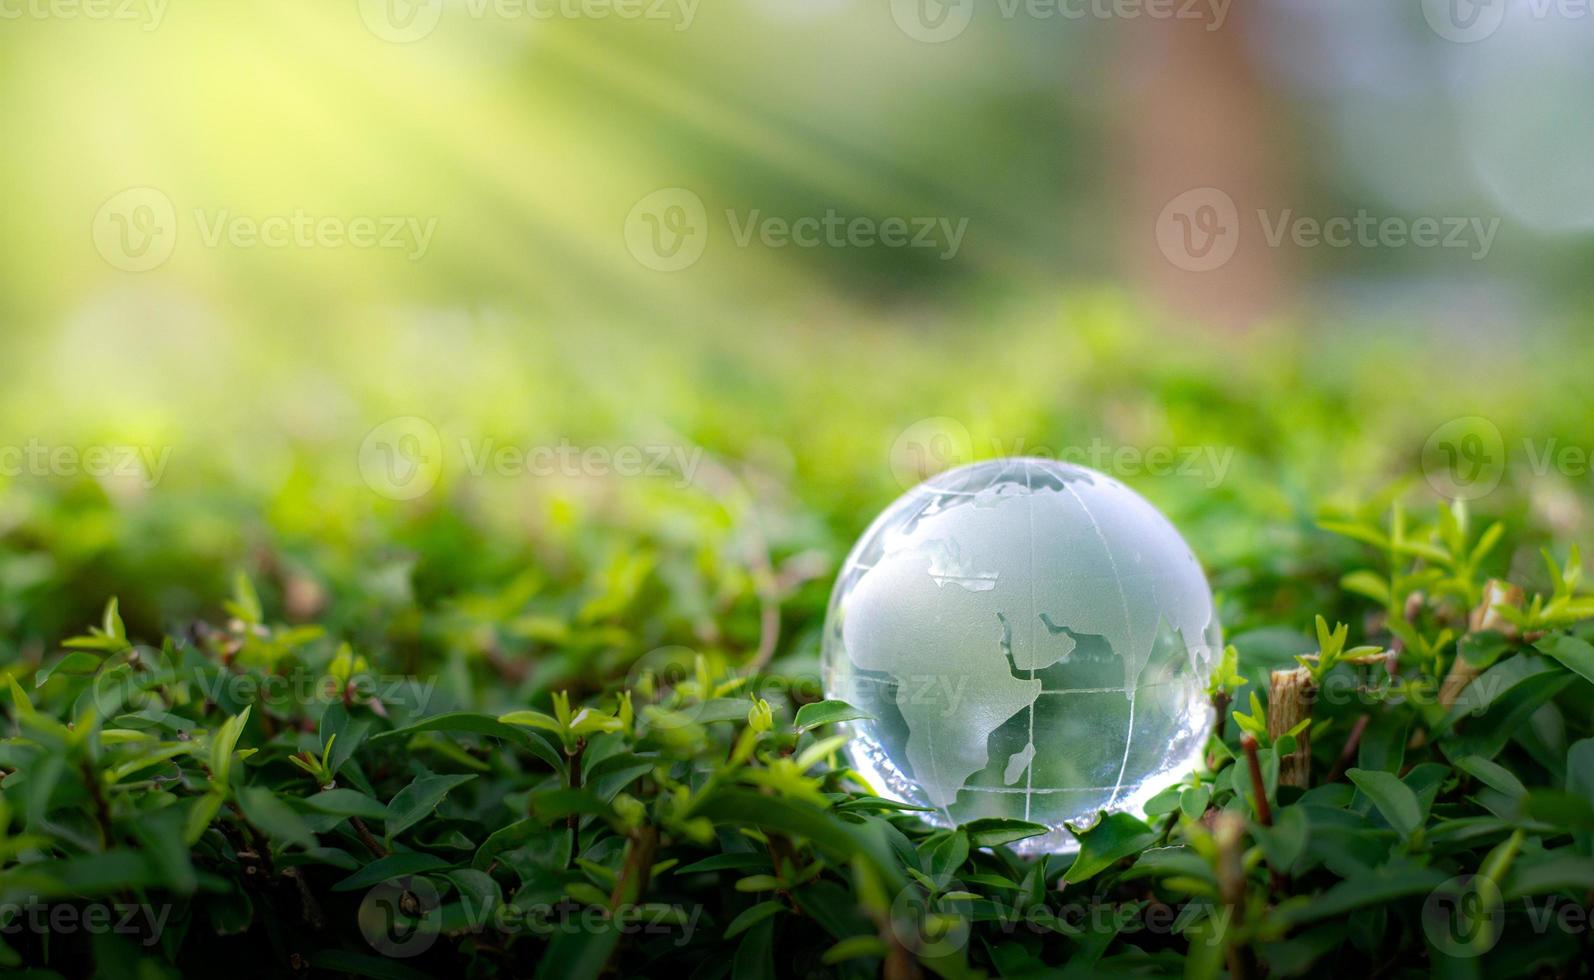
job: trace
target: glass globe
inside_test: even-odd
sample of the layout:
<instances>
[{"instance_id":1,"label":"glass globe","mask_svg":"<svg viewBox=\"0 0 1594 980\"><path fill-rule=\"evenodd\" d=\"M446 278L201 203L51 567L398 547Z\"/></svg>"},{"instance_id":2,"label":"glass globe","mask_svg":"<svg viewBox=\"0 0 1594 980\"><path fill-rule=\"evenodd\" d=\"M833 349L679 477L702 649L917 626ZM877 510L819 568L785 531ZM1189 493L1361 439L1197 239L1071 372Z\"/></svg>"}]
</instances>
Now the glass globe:
<instances>
[{"instance_id":1,"label":"glass globe","mask_svg":"<svg viewBox=\"0 0 1594 980\"><path fill-rule=\"evenodd\" d=\"M986 817L1020 818L1052 827L1052 832L1017 844L1022 853L1069 852L1078 846L1063 824L1089 824L1100 809L1133 811L1190 771L1201 753L1213 719L1205 688L1222 641L1209 587L1190 548L1162 514L1124 484L1087 467L1020 457L977 463L941 474L900 497L872 524L848 556L831 597L824 631L823 664L825 693L870 713L874 720L852 722L851 763L881 794L932 810L920 815L942 827Z\"/></svg>"}]
</instances>

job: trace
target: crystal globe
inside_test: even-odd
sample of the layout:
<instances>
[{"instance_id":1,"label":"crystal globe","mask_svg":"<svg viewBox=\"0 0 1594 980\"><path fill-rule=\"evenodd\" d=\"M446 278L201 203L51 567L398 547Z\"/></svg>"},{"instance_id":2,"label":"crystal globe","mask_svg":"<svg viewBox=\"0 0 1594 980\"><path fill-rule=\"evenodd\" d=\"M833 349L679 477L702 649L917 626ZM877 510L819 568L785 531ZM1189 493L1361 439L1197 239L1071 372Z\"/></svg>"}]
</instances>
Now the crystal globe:
<instances>
[{"instance_id":1,"label":"crystal globe","mask_svg":"<svg viewBox=\"0 0 1594 980\"><path fill-rule=\"evenodd\" d=\"M1208 584L1190 548L1159 510L1121 483L1092 469L1048 460L1021 458L982 462L943 473L900 497L871 525L847 558L832 594L822 642L825 693L868 712L874 719L854 722L848 750L854 768L886 796L931 809L921 816L942 827L986 817L1018 818L1050 826L1052 832L1019 843L1021 853L1068 852L1078 846L1063 824L1089 824L1099 810L1138 810L1148 799L1189 772L1201 753L1213 719L1205 688L1222 640Z\"/></svg>"}]
</instances>

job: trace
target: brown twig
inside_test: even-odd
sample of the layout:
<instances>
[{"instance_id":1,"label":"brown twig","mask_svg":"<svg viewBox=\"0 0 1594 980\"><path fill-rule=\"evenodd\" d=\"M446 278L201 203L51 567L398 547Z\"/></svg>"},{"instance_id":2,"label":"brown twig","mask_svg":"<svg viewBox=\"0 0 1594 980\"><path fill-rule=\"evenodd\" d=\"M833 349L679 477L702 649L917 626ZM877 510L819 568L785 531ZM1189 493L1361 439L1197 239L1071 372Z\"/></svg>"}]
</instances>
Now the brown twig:
<instances>
[{"instance_id":1,"label":"brown twig","mask_svg":"<svg viewBox=\"0 0 1594 980\"><path fill-rule=\"evenodd\" d=\"M611 895L611 911L619 911L622 906L637 902L646 891L658 842L658 829L650 825L645 825L633 831L621 871Z\"/></svg>"},{"instance_id":2,"label":"brown twig","mask_svg":"<svg viewBox=\"0 0 1594 980\"><path fill-rule=\"evenodd\" d=\"M1524 597L1523 590L1502 580L1492 579L1485 584L1482 601L1469 617L1469 632L1493 631L1508 632L1511 625L1496 611L1501 606L1520 607ZM1482 673L1483 668L1467 660L1458 642L1457 653L1439 691L1439 704L1446 709L1451 708L1474 679Z\"/></svg>"},{"instance_id":3,"label":"brown twig","mask_svg":"<svg viewBox=\"0 0 1594 980\"><path fill-rule=\"evenodd\" d=\"M1232 701L1232 696L1225 691L1221 691L1212 697L1212 703L1216 713L1215 734L1218 741L1223 741L1225 737L1229 711Z\"/></svg>"},{"instance_id":4,"label":"brown twig","mask_svg":"<svg viewBox=\"0 0 1594 980\"><path fill-rule=\"evenodd\" d=\"M237 817L246 834L251 847L268 879L274 879L277 874L271 857L269 841L249 820L236 801L228 803L230 809ZM245 853L240 851L238 856L243 857Z\"/></svg>"},{"instance_id":5,"label":"brown twig","mask_svg":"<svg viewBox=\"0 0 1594 980\"><path fill-rule=\"evenodd\" d=\"M1247 732L1240 741L1247 760L1258 819L1265 826L1272 826L1273 820L1259 761L1257 739Z\"/></svg>"},{"instance_id":6,"label":"brown twig","mask_svg":"<svg viewBox=\"0 0 1594 980\"><path fill-rule=\"evenodd\" d=\"M1359 745L1371 720L1371 715L1363 714L1355 722L1335 765L1326 779L1330 783L1337 781L1356 758L1359 750Z\"/></svg>"},{"instance_id":7,"label":"brown twig","mask_svg":"<svg viewBox=\"0 0 1594 980\"><path fill-rule=\"evenodd\" d=\"M388 856L388 851L372 833L364 822L357 816L351 816L350 821L353 828L363 843L377 858Z\"/></svg>"}]
</instances>

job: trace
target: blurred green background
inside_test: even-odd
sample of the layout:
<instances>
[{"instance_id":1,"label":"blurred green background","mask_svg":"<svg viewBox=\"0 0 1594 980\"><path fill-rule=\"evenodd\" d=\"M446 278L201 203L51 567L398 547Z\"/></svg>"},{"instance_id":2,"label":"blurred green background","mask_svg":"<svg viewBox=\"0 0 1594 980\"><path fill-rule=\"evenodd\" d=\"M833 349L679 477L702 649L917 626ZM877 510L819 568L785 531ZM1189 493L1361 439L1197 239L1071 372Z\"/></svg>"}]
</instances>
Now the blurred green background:
<instances>
[{"instance_id":1,"label":"blurred green background","mask_svg":"<svg viewBox=\"0 0 1594 980\"><path fill-rule=\"evenodd\" d=\"M760 642L760 599L788 601L782 651L803 654L834 563L875 512L925 472L974 457L1061 453L1119 474L1171 512L1233 603L1230 626L1306 617L1333 594L1334 556L1317 552L1316 517L1408 492L1433 499L1459 461L1478 506L1565 541L1587 537L1588 471L1541 454L1593 444L1585 389L1594 130L1579 103L1594 76L1589 19L1511 10L1480 28L1433 4L1218 3L658 2L422 0L255 3L11 0L0 25L0 183L0 646L27 663L119 592L131 627L150 631L215 609L235 570L249 571L281 610L376 642L517 652L543 644L537 603L609 602L586 620L621 626L590 641L635 651L674 641L744 653ZM532 617L510 636L472 632L492 600ZM413 602L457 612L446 629L404 619ZM658 472L617 473L623 458L675 460Z\"/></svg>"}]
</instances>

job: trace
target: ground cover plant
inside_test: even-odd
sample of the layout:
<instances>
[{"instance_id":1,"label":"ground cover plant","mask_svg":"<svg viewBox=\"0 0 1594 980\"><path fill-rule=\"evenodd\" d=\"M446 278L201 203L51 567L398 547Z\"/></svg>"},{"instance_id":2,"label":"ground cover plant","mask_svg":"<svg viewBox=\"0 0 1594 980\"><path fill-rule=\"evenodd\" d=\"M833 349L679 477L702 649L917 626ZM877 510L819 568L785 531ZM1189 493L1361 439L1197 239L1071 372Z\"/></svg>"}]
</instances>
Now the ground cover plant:
<instances>
[{"instance_id":1,"label":"ground cover plant","mask_svg":"<svg viewBox=\"0 0 1594 980\"><path fill-rule=\"evenodd\" d=\"M151 488L110 477L8 478L0 492L0 708L0 964L30 976L634 976L1575 975L1587 970L1594 858L1594 610L1578 545L1588 529L1587 418L1569 391L1588 361L1575 343L1449 348L1339 329L1297 337L1172 338L1129 328L1135 314L1110 297L1085 297L1064 314L994 328L951 363L929 355L918 332L890 327L791 338L784 359L763 357L754 338L660 338L600 378L549 380L533 399L512 376L467 385L410 372L360 391L342 428L296 430L293 402L225 405L144 436L173 460ZM862 782L839 754L852 708L823 696L816 639L836 562L919 462L900 453L905 436L944 457L1066 454L1118 473L1170 513L1208 566L1230 646L1210 692L1219 719L1203 768L1145 808L1078 828L1079 855L1023 861L1009 847L1039 828L997 819L936 831ZM449 462L432 492L402 500L359 472L361 436L396 414L435 419ZM671 448L659 473L469 466L489 446L554 446ZM54 440L78 446L113 439L65 410ZM14 389L11 418L42 418ZM640 393L611 378L670 378ZM517 349L521 365L558 352Z\"/></svg>"}]
</instances>

